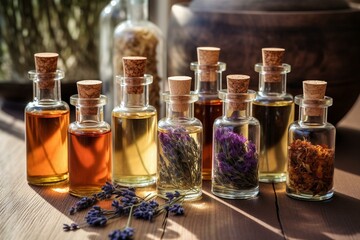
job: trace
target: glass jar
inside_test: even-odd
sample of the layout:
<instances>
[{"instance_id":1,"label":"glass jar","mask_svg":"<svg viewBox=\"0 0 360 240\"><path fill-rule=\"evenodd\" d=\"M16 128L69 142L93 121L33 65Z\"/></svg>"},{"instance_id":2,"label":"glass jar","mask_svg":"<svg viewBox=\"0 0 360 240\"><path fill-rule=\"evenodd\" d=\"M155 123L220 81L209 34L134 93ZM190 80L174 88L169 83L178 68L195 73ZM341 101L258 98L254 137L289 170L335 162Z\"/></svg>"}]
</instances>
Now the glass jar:
<instances>
[{"instance_id":1,"label":"glass jar","mask_svg":"<svg viewBox=\"0 0 360 240\"><path fill-rule=\"evenodd\" d=\"M283 64L279 66L266 66L261 63L255 64L255 71L259 73L259 90L257 93L252 105L252 112L254 117L259 121L261 126L259 160L259 178L260 182L282 182L286 181L287 145L288 126L294 121L294 106L292 94L286 93L286 81L287 75L290 71L290 65L286 64ZM277 81L271 81L274 77Z\"/></svg>"},{"instance_id":2,"label":"glass jar","mask_svg":"<svg viewBox=\"0 0 360 240\"><path fill-rule=\"evenodd\" d=\"M185 200L191 200L200 198L202 191L202 180L201 176L202 162L202 152L203 130L201 122L194 117L193 108L194 102L198 100L198 96L195 92L185 95L172 95L168 92L162 93L162 98L166 103L166 117L160 120L158 124L158 150L159 156L157 170L157 193L166 197L166 192L172 192L176 190L185 195Z\"/></svg>"},{"instance_id":3,"label":"glass jar","mask_svg":"<svg viewBox=\"0 0 360 240\"><path fill-rule=\"evenodd\" d=\"M111 0L109 4L102 10L100 14L99 27L99 69L100 79L103 83L103 92L109 99L113 99L114 93L113 87L114 85L114 81L113 60L113 36L115 28L119 23L126 20L126 4L125 0ZM114 108L113 101L108 101L105 107L105 118L106 120L108 115L110 121L110 114L113 108Z\"/></svg>"},{"instance_id":4,"label":"glass jar","mask_svg":"<svg viewBox=\"0 0 360 240\"><path fill-rule=\"evenodd\" d=\"M213 158L212 185L211 190L213 194L222 197L232 199L247 199L257 196L259 192L258 159L258 150L260 146L260 125L258 120L251 116L251 103L255 97L255 91L249 90L245 93L227 93L225 89L219 92L219 97L223 102L223 116L216 119L214 123L213 146Z\"/></svg>"},{"instance_id":5,"label":"glass jar","mask_svg":"<svg viewBox=\"0 0 360 240\"><path fill-rule=\"evenodd\" d=\"M113 142L113 180L115 183L127 186L139 187L154 184L156 180L157 154L157 116L156 109L148 103L149 99L148 89L153 79L151 75L144 75L144 77L117 77L118 85L120 85L120 90L121 104L113 109L112 116ZM129 91L136 89L136 91Z\"/></svg>"},{"instance_id":6,"label":"glass jar","mask_svg":"<svg viewBox=\"0 0 360 240\"><path fill-rule=\"evenodd\" d=\"M299 199L317 201L329 199L333 196L334 158L335 160L335 138L336 130L334 126L327 122L327 113L328 107L332 105L332 98L326 96L322 99L304 99L302 95L295 96L295 102L299 107L299 120L291 124L289 128L288 145L288 174L286 186L286 192L288 196Z\"/></svg>"},{"instance_id":7,"label":"glass jar","mask_svg":"<svg viewBox=\"0 0 360 240\"><path fill-rule=\"evenodd\" d=\"M119 24L116 28L114 34L114 54L113 58L114 70L115 75L119 75L124 76L123 72L122 61L123 57L132 56L142 56L147 58L146 72L153 76L153 83L149 89L149 94L150 104L156 108L158 113L160 113L160 99L159 95L160 91L160 83L165 74L165 49L163 35L159 27L148 20L148 0L127 0L127 20ZM114 96L114 106L118 106L121 100L120 96Z\"/></svg>"},{"instance_id":8,"label":"glass jar","mask_svg":"<svg viewBox=\"0 0 360 240\"><path fill-rule=\"evenodd\" d=\"M64 77L64 71L58 70L52 73L38 73L34 70L29 72L29 79L33 81L33 92L34 96L33 101L28 103L25 109L25 132L26 152L27 174L27 180L29 184L38 185L50 185L63 182L68 179L68 164L67 157L68 149L67 128L69 123L70 113L68 104L61 100L61 81ZM49 85L43 86L42 81L53 82Z\"/></svg>"},{"instance_id":9,"label":"glass jar","mask_svg":"<svg viewBox=\"0 0 360 240\"><path fill-rule=\"evenodd\" d=\"M79 95L72 95L69 102L76 107L76 121L70 124L68 129L69 141L69 194L81 197L86 196L90 196L100 191L102 186L111 180L111 158L112 151L111 132L110 125L103 120L103 108L107 101L107 97L101 94L99 98L80 98Z\"/></svg>"}]
</instances>

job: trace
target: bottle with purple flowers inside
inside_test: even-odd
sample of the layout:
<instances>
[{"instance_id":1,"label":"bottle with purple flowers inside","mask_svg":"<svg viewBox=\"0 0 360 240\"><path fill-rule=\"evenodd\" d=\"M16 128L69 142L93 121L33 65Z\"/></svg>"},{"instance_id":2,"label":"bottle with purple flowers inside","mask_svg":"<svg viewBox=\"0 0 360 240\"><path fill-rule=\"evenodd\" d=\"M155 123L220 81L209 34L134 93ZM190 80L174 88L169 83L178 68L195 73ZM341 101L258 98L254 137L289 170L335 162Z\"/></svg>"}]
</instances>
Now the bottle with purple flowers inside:
<instances>
[{"instance_id":1,"label":"bottle with purple flowers inside","mask_svg":"<svg viewBox=\"0 0 360 240\"><path fill-rule=\"evenodd\" d=\"M258 158L258 152L260 141L260 126L259 121L251 116L251 103L254 98L256 93L248 88L250 77L246 75L227 75L227 82L228 90L219 90L219 96L223 103L223 116L216 119L214 123L213 144L213 152L212 193L220 197L232 199L245 199L252 198L258 195L259 191L259 182L258 169L259 165Z\"/></svg>"},{"instance_id":2,"label":"bottle with purple flowers inside","mask_svg":"<svg viewBox=\"0 0 360 240\"><path fill-rule=\"evenodd\" d=\"M168 77L170 92L162 93L162 97L166 104L166 117L160 120L158 124L158 149L159 154L157 170L157 190L158 194L165 196L167 192L175 190L185 195L185 200L194 200L201 196L202 181L201 174L202 165L203 129L201 122L193 116L194 113L193 108L194 102L198 100L198 95L190 91L191 81L191 77L184 76Z\"/></svg>"}]
</instances>

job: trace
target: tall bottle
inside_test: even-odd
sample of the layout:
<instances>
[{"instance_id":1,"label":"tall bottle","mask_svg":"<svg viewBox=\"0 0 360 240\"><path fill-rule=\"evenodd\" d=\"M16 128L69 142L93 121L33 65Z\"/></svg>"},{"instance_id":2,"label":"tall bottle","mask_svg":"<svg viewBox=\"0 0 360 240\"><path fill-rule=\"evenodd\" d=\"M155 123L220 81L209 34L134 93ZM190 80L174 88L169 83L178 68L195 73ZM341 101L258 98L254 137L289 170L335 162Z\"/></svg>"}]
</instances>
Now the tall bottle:
<instances>
[{"instance_id":1,"label":"tall bottle","mask_svg":"<svg viewBox=\"0 0 360 240\"><path fill-rule=\"evenodd\" d=\"M113 90L114 82L113 59L113 38L115 27L121 22L126 20L126 0L111 0L109 4L102 10L100 14L99 27L99 69L100 79L103 83L103 92L109 99L113 99L114 93L114 88ZM107 116L111 117L111 112L114 107L113 101L108 101L105 107L105 119L107 119Z\"/></svg>"},{"instance_id":2,"label":"tall bottle","mask_svg":"<svg viewBox=\"0 0 360 240\"><path fill-rule=\"evenodd\" d=\"M160 101L159 97L160 89L160 83L165 74L165 49L163 35L160 29L154 24L148 20L148 0L127 0L127 21L120 23L116 28L114 34L114 59L113 59L115 75L123 75L122 61L123 57L132 56L143 56L147 58L147 66L146 64L147 73L153 76L153 83L149 88L149 103L157 109L157 112L160 112ZM117 106L121 101L120 96L114 96L115 106Z\"/></svg>"},{"instance_id":3,"label":"tall bottle","mask_svg":"<svg viewBox=\"0 0 360 240\"><path fill-rule=\"evenodd\" d=\"M64 77L64 72L57 69L58 53L37 53L34 55L36 71L29 71L29 77L33 82L33 88L34 98L32 102L28 103L25 109L25 131L27 170L27 180L29 184L40 185L49 185L63 182L68 179L67 143L67 129L69 122L69 106L65 102L61 100L61 81Z\"/></svg>"},{"instance_id":4,"label":"tall bottle","mask_svg":"<svg viewBox=\"0 0 360 240\"><path fill-rule=\"evenodd\" d=\"M333 188L335 149L335 138L336 130L334 126L327 122L327 113L328 107L332 105L332 98L325 96L327 82L323 81L308 80L303 82L303 91L304 95L299 95L295 97L295 102L299 107L299 120L291 124L289 128L288 145L288 176L286 186L286 192L288 196L299 199L316 201L325 200L331 198L334 193Z\"/></svg>"},{"instance_id":5,"label":"tall bottle","mask_svg":"<svg viewBox=\"0 0 360 240\"><path fill-rule=\"evenodd\" d=\"M255 71L259 72L259 90L252 106L253 116L259 120L261 126L259 159L260 159L259 171L260 173L259 177L261 182L282 182L286 181L287 145L288 126L293 122L294 116L294 109L293 98L290 94L286 93L286 79L287 75L290 71L290 65L282 63L285 49L280 48L262 48L263 63L255 64Z\"/></svg>"},{"instance_id":6,"label":"tall bottle","mask_svg":"<svg viewBox=\"0 0 360 240\"><path fill-rule=\"evenodd\" d=\"M214 120L222 115L222 103L218 96L218 92L221 88L222 77L222 73L226 68L226 63L218 62L219 58L220 48L212 47L197 47L198 62L191 62L190 68L195 72L195 91L198 93L199 99L195 104L194 109L195 113L195 117L201 121L203 125L203 159L202 178L206 180L211 180L212 162L212 146L213 126Z\"/></svg>"},{"instance_id":7,"label":"tall bottle","mask_svg":"<svg viewBox=\"0 0 360 240\"><path fill-rule=\"evenodd\" d=\"M213 159L212 186L211 190L213 194L221 197L233 199L247 199L257 196L259 192L258 159L258 152L260 145L260 125L257 119L251 117L251 103L255 97L255 91L248 90L250 77L246 75L227 75L227 90L223 90L219 91L219 96L224 103L224 110L223 116L216 119L214 123L213 145Z\"/></svg>"},{"instance_id":8,"label":"tall bottle","mask_svg":"<svg viewBox=\"0 0 360 240\"><path fill-rule=\"evenodd\" d=\"M157 149L156 143L157 137L157 113L155 108L149 104L149 86L152 82L152 75L144 75L146 63L146 57L123 57L124 71L124 76L118 76L117 81L120 86L121 92L118 94L121 98L121 103L113 110L112 115L113 143L113 182L127 186L145 186L154 184L156 179Z\"/></svg>"},{"instance_id":9,"label":"tall bottle","mask_svg":"<svg viewBox=\"0 0 360 240\"><path fill-rule=\"evenodd\" d=\"M70 124L68 129L69 143L69 154L68 158L69 164L69 193L75 196L88 196L100 191L102 186L106 184L106 182L111 181L111 147L111 132L110 125L103 120L103 107L106 103L107 97L100 94L102 82L97 80L85 80L77 82L78 94L71 96L70 103L76 107L76 121Z\"/></svg>"},{"instance_id":10,"label":"tall bottle","mask_svg":"<svg viewBox=\"0 0 360 240\"><path fill-rule=\"evenodd\" d=\"M196 199L201 196L202 181L201 176L203 131L201 122L193 116L193 108L194 102L198 100L197 93L190 92L191 78L186 76L168 77L170 92L164 92L162 96L166 104L166 117L160 120L158 124L158 149L159 156L158 161L157 190L158 194L165 196L166 192L177 191L185 195L185 200Z\"/></svg>"}]
</instances>

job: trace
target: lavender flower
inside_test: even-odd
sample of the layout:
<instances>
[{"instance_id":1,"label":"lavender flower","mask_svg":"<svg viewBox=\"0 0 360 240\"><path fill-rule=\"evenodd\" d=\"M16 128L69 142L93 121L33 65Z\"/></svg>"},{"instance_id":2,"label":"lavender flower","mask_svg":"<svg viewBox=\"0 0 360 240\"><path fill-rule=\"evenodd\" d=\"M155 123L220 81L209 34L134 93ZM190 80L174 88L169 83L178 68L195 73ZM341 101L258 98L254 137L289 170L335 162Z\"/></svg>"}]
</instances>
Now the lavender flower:
<instances>
[{"instance_id":1,"label":"lavender flower","mask_svg":"<svg viewBox=\"0 0 360 240\"><path fill-rule=\"evenodd\" d=\"M92 206L98 201L96 197L83 197L77 202L75 204L70 210L70 215L76 214L75 213L88 208Z\"/></svg>"},{"instance_id":2,"label":"lavender flower","mask_svg":"<svg viewBox=\"0 0 360 240\"><path fill-rule=\"evenodd\" d=\"M201 150L200 146L194 138L190 136L187 130L182 127L176 128L169 128L164 132L159 132L159 145L160 149L159 174L158 185L171 186L175 189L186 191L193 189L201 185Z\"/></svg>"},{"instance_id":3,"label":"lavender flower","mask_svg":"<svg viewBox=\"0 0 360 240\"><path fill-rule=\"evenodd\" d=\"M71 225L67 224L63 224L63 230L66 231L74 231L80 228L78 224L74 223L70 224Z\"/></svg>"},{"instance_id":4,"label":"lavender flower","mask_svg":"<svg viewBox=\"0 0 360 240\"><path fill-rule=\"evenodd\" d=\"M170 206L168 210L170 211L168 212L174 213L176 215L182 215L184 214L184 210L182 206L183 205L177 204L173 204L175 205Z\"/></svg>"},{"instance_id":5,"label":"lavender flower","mask_svg":"<svg viewBox=\"0 0 360 240\"><path fill-rule=\"evenodd\" d=\"M243 135L233 132L231 128L224 127L215 129L214 140L215 149L214 153L215 157L214 170L214 181L218 184L230 188L241 190L251 189L258 185L258 156L255 144L244 137Z\"/></svg>"},{"instance_id":6,"label":"lavender flower","mask_svg":"<svg viewBox=\"0 0 360 240\"><path fill-rule=\"evenodd\" d=\"M110 240L125 240L132 239L134 234L134 229L130 227L126 227L125 229L121 231L122 230L116 230L109 234L108 236Z\"/></svg>"}]
</instances>

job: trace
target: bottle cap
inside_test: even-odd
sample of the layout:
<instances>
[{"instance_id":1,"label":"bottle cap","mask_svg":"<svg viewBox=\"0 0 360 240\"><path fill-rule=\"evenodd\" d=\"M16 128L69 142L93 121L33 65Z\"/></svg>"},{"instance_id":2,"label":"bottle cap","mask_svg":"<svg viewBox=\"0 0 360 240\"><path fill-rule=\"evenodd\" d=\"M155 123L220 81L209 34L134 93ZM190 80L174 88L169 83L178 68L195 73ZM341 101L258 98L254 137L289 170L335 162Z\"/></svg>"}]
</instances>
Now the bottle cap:
<instances>
[{"instance_id":1,"label":"bottle cap","mask_svg":"<svg viewBox=\"0 0 360 240\"><path fill-rule=\"evenodd\" d=\"M263 66L266 67L267 71L265 72L267 72L264 79L265 82L280 82L281 80L281 73L277 67L281 66L282 64L285 51L285 49L281 48L262 48L262 56Z\"/></svg>"},{"instance_id":2,"label":"bottle cap","mask_svg":"<svg viewBox=\"0 0 360 240\"><path fill-rule=\"evenodd\" d=\"M144 80L140 78L144 77L147 57L137 56L129 56L127 57L123 57L123 64L125 81L127 85L126 90L128 94L142 94L143 92L143 88L142 84Z\"/></svg>"},{"instance_id":3,"label":"bottle cap","mask_svg":"<svg viewBox=\"0 0 360 240\"><path fill-rule=\"evenodd\" d=\"M197 50L197 54L199 67L201 71L200 80L201 81L203 81L208 82L208 81L212 82L217 80L216 71L216 64L217 64L219 60L220 48L214 47L198 47Z\"/></svg>"},{"instance_id":4,"label":"bottle cap","mask_svg":"<svg viewBox=\"0 0 360 240\"><path fill-rule=\"evenodd\" d=\"M173 77L168 77L168 81L169 85L170 93L171 96L182 96L190 94L191 82L191 77L185 76L171 76ZM176 112L180 112L187 111L188 109L188 103L183 101L186 98L182 99L181 97L178 98L172 98L172 102L173 102L172 106L172 110Z\"/></svg>"},{"instance_id":5,"label":"bottle cap","mask_svg":"<svg viewBox=\"0 0 360 240\"><path fill-rule=\"evenodd\" d=\"M102 82L98 80L83 80L77 82L77 86L78 94L80 99L86 99L82 101L81 102L83 108L81 108L81 113L85 115L96 115L98 110L98 107L92 105L96 104L96 101L92 101L91 99L97 99L100 97L101 89Z\"/></svg>"},{"instance_id":6,"label":"bottle cap","mask_svg":"<svg viewBox=\"0 0 360 240\"><path fill-rule=\"evenodd\" d=\"M318 80L307 80L303 81L303 96L304 100L315 100L324 99L326 90L327 83L326 81ZM320 116L324 113L322 108L314 108L308 107L306 108L305 109L305 114L309 116Z\"/></svg>"},{"instance_id":7,"label":"bottle cap","mask_svg":"<svg viewBox=\"0 0 360 240\"><path fill-rule=\"evenodd\" d=\"M36 72L40 74L38 76L39 84L39 88L42 89L53 89L55 84L54 80L55 76L54 72L55 73L57 69L58 54L56 53L50 53L44 52L46 53L35 53L34 55Z\"/></svg>"},{"instance_id":8,"label":"bottle cap","mask_svg":"<svg viewBox=\"0 0 360 240\"><path fill-rule=\"evenodd\" d=\"M250 77L251 76L245 75L241 75L237 74L235 75L227 75L227 89L228 93L230 93L228 98L230 101L230 106L231 106L233 110L244 110L246 107L246 103L242 102L245 100L246 96L244 95L236 95L236 93L247 93L249 85Z\"/></svg>"}]
</instances>

